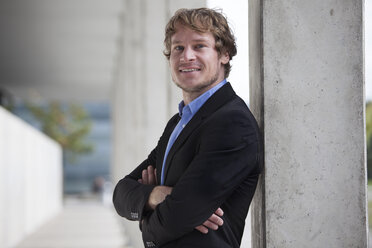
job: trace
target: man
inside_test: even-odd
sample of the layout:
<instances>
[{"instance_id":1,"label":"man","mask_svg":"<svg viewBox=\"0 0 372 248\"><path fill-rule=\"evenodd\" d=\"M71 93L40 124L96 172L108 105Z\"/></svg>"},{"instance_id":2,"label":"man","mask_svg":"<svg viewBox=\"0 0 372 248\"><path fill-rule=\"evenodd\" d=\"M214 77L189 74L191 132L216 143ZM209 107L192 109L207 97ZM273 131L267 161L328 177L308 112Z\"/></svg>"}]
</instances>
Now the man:
<instances>
[{"instance_id":1,"label":"man","mask_svg":"<svg viewBox=\"0 0 372 248\"><path fill-rule=\"evenodd\" d=\"M117 212L126 219L139 221L145 247L239 247L243 233L246 215L255 190L260 170L260 150L259 133L255 119L243 101L236 95L231 86L226 80L230 71L230 61L236 54L235 40L223 15L211 9L182 9L176 12L167 25L165 35L165 54L169 61L173 81L182 89L183 99L179 106L180 112L170 119L156 147L145 160L131 173L119 181L115 189L113 199Z\"/></svg>"}]
</instances>

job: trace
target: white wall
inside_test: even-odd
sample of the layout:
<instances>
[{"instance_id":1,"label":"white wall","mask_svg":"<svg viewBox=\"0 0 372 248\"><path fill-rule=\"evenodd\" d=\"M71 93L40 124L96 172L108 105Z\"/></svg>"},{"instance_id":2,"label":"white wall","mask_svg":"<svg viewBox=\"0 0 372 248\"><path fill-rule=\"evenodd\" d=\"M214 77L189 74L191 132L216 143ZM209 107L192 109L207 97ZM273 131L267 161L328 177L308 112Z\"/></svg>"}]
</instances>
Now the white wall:
<instances>
[{"instance_id":1,"label":"white wall","mask_svg":"<svg viewBox=\"0 0 372 248\"><path fill-rule=\"evenodd\" d=\"M237 55L233 57L231 62L232 68L228 80L232 85L237 94L247 103L249 102L249 73L248 36L248 0L236 0L232 1L220 0L208 0L206 5L210 8L221 9L226 16L230 27L231 28L236 39L237 51Z\"/></svg>"},{"instance_id":2,"label":"white wall","mask_svg":"<svg viewBox=\"0 0 372 248\"><path fill-rule=\"evenodd\" d=\"M62 151L60 146L49 138L4 109L0 106L0 247L4 248L13 247L25 237L60 211L62 207Z\"/></svg>"}]
</instances>

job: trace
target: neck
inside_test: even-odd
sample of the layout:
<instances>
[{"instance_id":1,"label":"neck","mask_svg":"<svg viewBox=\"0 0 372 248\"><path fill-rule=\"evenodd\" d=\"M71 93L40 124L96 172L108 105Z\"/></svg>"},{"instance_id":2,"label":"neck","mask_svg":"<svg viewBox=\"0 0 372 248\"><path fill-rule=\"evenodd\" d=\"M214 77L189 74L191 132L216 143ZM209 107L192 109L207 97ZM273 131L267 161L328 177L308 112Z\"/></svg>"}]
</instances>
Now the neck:
<instances>
[{"instance_id":1,"label":"neck","mask_svg":"<svg viewBox=\"0 0 372 248\"><path fill-rule=\"evenodd\" d=\"M215 82L205 87L197 89L198 90L191 90L191 91L183 89L182 91L183 97L183 101L185 106L187 105L194 100L212 88L222 82L224 78L222 76L222 80L220 77L219 79L214 81Z\"/></svg>"},{"instance_id":2,"label":"neck","mask_svg":"<svg viewBox=\"0 0 372 248\"><path fill-rule=\"evenodd\" d=\"M183 101L185 106L187 105L198 97L202 94L204 93L196 92L187 92L183 91Z\"/></svg>"},{"instance_id":3,"label":"neck","mask_svg":"<svg viewBox=\"0 0 372 248\"><path fill-rule=\"evenodd\" d=\"M193 91L189 92L184 90L182 91L183 95L183 101L186 107L186 105L187 105L194 100L206 92L210 89L217 85L219 83L215 83L211 85L202 89L198 91Z\"/></svg>"}]
</instances>

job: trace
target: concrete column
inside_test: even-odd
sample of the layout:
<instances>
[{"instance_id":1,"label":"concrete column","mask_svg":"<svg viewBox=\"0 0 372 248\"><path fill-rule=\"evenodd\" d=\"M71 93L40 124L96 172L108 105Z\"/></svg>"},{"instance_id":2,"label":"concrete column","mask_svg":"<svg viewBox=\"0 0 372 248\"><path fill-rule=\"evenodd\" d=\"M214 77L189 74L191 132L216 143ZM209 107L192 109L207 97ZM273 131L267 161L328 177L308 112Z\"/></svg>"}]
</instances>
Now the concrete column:
<instances>
[{"instance_id":1,"label":"concrete column","mask_svg":"<svg viewBox=\"0 0 372 248\"><path fill-rule=\"evenodd\" d=\"M123 176L133 170L147 155L156 144L169 118L178 111L177 105L182 99L181 90L177 88L171 80L168 66L168 62L163 54L164 47L163 43L165 26L169 19L177 9L199 7L205 6L205 1L167 0L152 1L148 0L124 0L124 12L122 18L122 38L119 42L121 52L118 57L118 66L112 94L113 94L114 146L113 171L114 183Z\"/></svg>"},{"instance_id":2,"label":"concrete column","mask_svg":"<svg viewBox=\"0 0 372 248\"><path fill-rule=\"evenodd\" d=\"M169 118L178 111L178 104L182 99L181 91L171 81L167 60L163 54L164 47L163 43L165 26L169 19L177 9L199 7L205 6L205 1L193 0L123 0L124 6L124 11L121 22L122 26L122 38L119 42L121 52L118 57L118 66L112 94L113 116L113 145L112 174L114 183L129 173L144 160L155 146ZM138 227L138 223L125 221L126 228L133 247L143 247L141 235Z\"/></svg>"},{"instance_id":3,"label":"concrete column","mask_svg":"<svg viewBox=\"0 0 372 248\"><path fill-rule=\"evenodd\" d=\"M145 64L145 32L144 28L145 24L144 0L138 1L124 1L124 12L122 18L122 39L119 44L120 50L116 82L114 82L113 113L113 146L114 152L112 173L115 183L121 178L132 170L133 167L125 166L138 163L140 158L141 147L144 143L144 116L146 99L145 90L145 73L146 69Z\"/></svg>"},{"instance_id":4,"label":"concrete column","mask_svg":"<svg viewBox=\"0 0 372 248\"><path fill-rule=\"evenodd\" d=\"M264 133L265 159L265 168L254 200L252 241L253 247L284 247L288 248L325 247L367 247L365 134L364 124L363 29L363 1L316 0L312 1L297 1L253 0L249 2L250 12L250 77L251 87L250 106L257 118Z\"/></svg>"}]
</instances>

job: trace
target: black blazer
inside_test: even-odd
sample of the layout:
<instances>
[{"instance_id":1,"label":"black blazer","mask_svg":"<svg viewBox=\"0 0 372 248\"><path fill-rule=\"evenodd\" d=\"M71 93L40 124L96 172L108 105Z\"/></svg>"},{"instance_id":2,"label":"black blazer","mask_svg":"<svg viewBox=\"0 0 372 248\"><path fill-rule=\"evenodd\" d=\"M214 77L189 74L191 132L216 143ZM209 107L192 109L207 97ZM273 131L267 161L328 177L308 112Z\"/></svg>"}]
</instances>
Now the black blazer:
<instances>
[{"instance_id":1,"label":"black blazer","mask_svg":"<svg viewBox=\"0 0 372 248\"><path fill-rule=\"evenodd\" d=\"M245 219L256 187L260 169L261 156L260 137L256 121L246 105L235 93L228 82L207 100L182 131L169 152L165 166L165 185L173 187L172 194L166 197L165 201L158 205L154 211L145 212L145 205L154 186L137 183L143 169L150 165L157 166L157 178L160 179L161 167L169 137L180 119L178 114L172 117L168 123L156 147L150 154L134 171L118 182L115 189L113 197L114 205L119 215L131 220L145 220L141 226L143 239L145 247L185 247L189 248L202 247L210 248L219 247L239 247L244 229ZM225 211L223 217L224 223L217 231L210 230L206 235L194 229L210 217L219 206Z\"/></svg>"}]
</instances>

